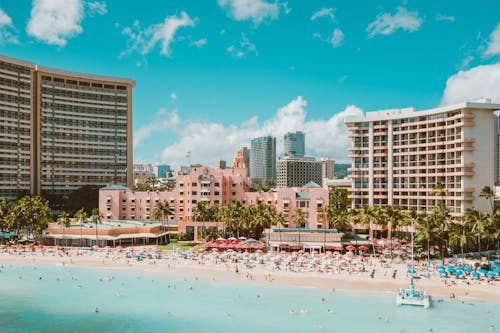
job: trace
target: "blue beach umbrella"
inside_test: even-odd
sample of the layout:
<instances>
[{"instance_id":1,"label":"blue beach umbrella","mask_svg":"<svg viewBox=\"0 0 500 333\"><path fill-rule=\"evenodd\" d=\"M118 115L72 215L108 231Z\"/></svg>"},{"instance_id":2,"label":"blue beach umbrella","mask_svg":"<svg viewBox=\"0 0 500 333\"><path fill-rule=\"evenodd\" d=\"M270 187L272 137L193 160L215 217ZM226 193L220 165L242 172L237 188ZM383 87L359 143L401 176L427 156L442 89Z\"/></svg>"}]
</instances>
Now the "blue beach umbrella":
<instances>
[{"instance_id":1,"label":"blue beach umbrella","mask_svg":"<svg viewBox=\"0 0 500 333\"><path fill-rule=\"evenodd\" d=\"M492 271L500 274L500 268L493 268L493 270Z\"/></svg>"},{"instance_id":2,"label":"blue beach umbrella","mask_svg":"<svg viewBox=\"0 0 500 333\"><path fill-rule=\"evenodd\" d=\"M408 268L407 273L412 274L416 274L416 271L413 269L409 269Z\"/></svg>"},{"instance_id":3,"label":"blue beach umbrella","mask_svg":"<svg viewBox=\"0 0 500 333\"><path fill-rule=\"evenodd\" d=\"M458 270L453 273L455 276L459 276L465 274L461 271Z\"/></svg>"},{"instance_id":4,"label":"blue beach umbrella","mask_svg":"<svg viewBox=\"0 0 500 333\"><path fill-rule=\"evenodd\" d=\"M447 268L448 272L454 272L455 271L455 267L454 266L450 266Z\"/></svg>"},{"instance_id":5,"label":"blue beach umbrella","mask_svg":"<svg viewBox=\"0 0 500 333\"><path fill-rule=\"evenodd\" d=\"M498 276L498 273L494 272L487 272L486 276L487 275L489 277L494 277Z\"/></svg>"},{"instance_id":6,"label":"blue beach umbrella","mask_svg":"<svg viewBox=\"0 0 500 333\"><path fill-rule=\"evenodd\" d=\"M481 276L481 273L480 273L476 271L475 271L470 274L474 277L478 277Z\"/></svg>"},{"instance_id":7,"label":"blue beach umbrella","mask_svg":"<svg viewBox=\"0 0 500 333\"><path fill-rule=\"evenodd\" d=\"M442 268L444 271L445 267L446 266L440 265L436 267L441 270Z\"/></svg>"}]
</instances>

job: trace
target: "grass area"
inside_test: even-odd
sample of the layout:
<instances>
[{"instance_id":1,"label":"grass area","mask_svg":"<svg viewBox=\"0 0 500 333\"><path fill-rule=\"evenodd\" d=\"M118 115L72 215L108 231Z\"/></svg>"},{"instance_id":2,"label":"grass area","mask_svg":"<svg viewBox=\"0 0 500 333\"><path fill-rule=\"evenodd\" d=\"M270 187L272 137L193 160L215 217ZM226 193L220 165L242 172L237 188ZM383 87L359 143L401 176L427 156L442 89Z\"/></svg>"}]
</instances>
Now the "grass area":
<instances>
[{"instance_id":1,"label":"grass area","mask_svg":"<svg viewBox=\"0 0 500 333\"><path fill-rule=\"evenodd\" d=\"M194 248L197 244L197 243L190 241L180 241L172 240L172 242L166 245L160 245L157 247L161 250L173 250L174 245L175 245L175 249L179 249L183 251L186 251Z\"/></svg>"}]
</instances>

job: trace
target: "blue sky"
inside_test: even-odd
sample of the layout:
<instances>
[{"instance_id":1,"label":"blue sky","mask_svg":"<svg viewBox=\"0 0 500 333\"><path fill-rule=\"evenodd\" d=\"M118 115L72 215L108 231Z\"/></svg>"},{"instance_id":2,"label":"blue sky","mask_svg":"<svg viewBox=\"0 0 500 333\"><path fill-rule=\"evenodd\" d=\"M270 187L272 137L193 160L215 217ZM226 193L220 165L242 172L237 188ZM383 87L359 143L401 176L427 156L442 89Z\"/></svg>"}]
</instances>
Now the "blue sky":
<instances>
[{"instance_id":1,"label":"blue sky","mask_svg":"<svg viewBox=\"0 0 500 333\"><path fill-rule=\"evenodd\" d=\"M269 134L278 136L278 153L282 150L281 137L288 130L304 130L306 134L306 152L314 156L326 156L345 162L349 143L343 123L347 117L360 115L364 111L412 106L420 110L484 96L500 102L500 2L492 0L476 1L363 1L296 0L280 1L258 0L155 0L141 1L119 0L0 0L0 45L2 54L36 62L41 65L76 71L133 78L137 84L133 95L134 159L139 162L169 163L175 166L190 163L214 164L220 158L231 160L237 147L248 144L252 137Z\"/></svg>"}]
</instances>

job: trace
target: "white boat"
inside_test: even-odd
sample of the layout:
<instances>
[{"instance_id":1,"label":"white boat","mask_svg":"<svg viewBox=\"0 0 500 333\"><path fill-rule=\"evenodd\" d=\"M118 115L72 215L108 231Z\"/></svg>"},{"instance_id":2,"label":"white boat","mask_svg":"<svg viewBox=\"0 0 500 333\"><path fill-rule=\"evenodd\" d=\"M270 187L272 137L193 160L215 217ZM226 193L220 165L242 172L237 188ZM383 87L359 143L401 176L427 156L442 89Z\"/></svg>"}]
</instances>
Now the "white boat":
<instances>
[{"instance_id":1,"label":"white boat","mask_svg":"<svg viewBox=\"0 0 500 333\"><path fill-rule=\"evenodd\" d=\"M410 288L406 289L404 288L400 288L397 296L396 303L398 306L405 305L422 306L426 309L430 307L430 297L426 290L422 291L414 289L413 277L412 275L411 280Z\"/></svg>"},{"instance_id":2,"label":"white boat","mask_svg":"<svg viewBox=\"0 0 500 333\"><path fill-rule=\"evenodd\" d=\"M412 230L411 237L412 247L411 256L412 268L408 272L410 275L410 288L400 288L396 299L396 303L398 306L405 305L422 306L426 309L430 307L430 297L426 291L416 290L414 286L414 274L416 273L414 269L414 251L413 228L413 220L412 223Z\"/></svg>"}]
</instances>

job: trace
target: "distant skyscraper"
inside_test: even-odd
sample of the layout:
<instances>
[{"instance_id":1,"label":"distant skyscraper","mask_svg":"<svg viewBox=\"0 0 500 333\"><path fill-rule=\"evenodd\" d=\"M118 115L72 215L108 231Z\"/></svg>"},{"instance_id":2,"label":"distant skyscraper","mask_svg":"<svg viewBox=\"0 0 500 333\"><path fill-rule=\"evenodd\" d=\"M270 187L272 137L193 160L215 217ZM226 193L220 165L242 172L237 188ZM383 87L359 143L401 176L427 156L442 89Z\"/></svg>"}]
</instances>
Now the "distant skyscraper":
<instances>
[{"instance_id":1,"label":"distant skyscraper","mask_svg":"<svg viewBox=\"0 0 500 333\"><path fill-rule=\"evenodd\" d=\"M276 184L278 188L291 187L300 187L305 185L310 182L314 182L320 186L322 185L322 162L318 161L311 157L288 156L283 158L278 161L277 180Z\"/></svg>"},{"instance_id":2,"label":"distant skyscraper","mask_svg":"<svg viewBox=\"0 0 500 333\"><path fill-rule=\"evenodd\" d=\"M325 179L334 179L334 165L335 161L331 159L323 157L318 160L321 161L322 167L321 166L322 178Z\"/></svg>"},{"instance_id":3,"label":"distant skyscraper","mask_svg":"<svg viewBox=\"0 0 500 333\"><path fill-rule=\"evenodd\" d=\"M171 167L170 165L158 165L156 166L157 172L157 177L160 178L165 178L170 177Z\"/></svg>"},{"instance_id":4,"label":"distant skyscraper","mask_svg":"<svg viewBox=\"0 0 500 333\"><path fill-rule=\"evenodd\" d=\"M250 161L250 178L253 180L259 180L264 183L268 181L275 181L276 177L276 138L271 136L267 136L265 137L261 137L251 140Z\"/></svg>"},{"instance_id":5,"label":"distant skyscraper","mask_svg":"<svg viewBox=\"0 0 500 333\"><path fill-rule=\"evenodd\" d=\"M296 156L303 157L305 154L305 136L304 132L298 131L296 132L289 132L284 135L284 156Z\"/></svg>"}]
</instances>

